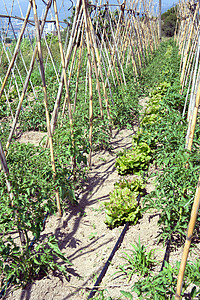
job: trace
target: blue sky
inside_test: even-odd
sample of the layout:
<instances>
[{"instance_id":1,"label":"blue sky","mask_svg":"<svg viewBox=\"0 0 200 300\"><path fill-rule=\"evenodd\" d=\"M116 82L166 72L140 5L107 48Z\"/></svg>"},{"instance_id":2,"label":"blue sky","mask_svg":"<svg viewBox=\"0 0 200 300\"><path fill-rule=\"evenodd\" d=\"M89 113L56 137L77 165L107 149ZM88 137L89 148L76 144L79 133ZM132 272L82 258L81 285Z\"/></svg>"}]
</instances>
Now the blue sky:
<instances>
[{"instance_id":1,"label":"blue sky","mask_svg":"<svg viewBox=\"0 0 200 300\"><path fill-rule=\"evenodd\" d=\"M165 11L170 8L177 3L178 3L178 0L161 0L162 6L162 11ZM159 0L154 0L154 2L158 4L159 2Z\"/></svg>"},{"instance_id":2,"label":"blue sky","mask_svg":"<svg viewBox=\"0 0 200 300\"><path fill-rule=\"evenodd\" d=\"M66 18L66 17L70 15L70 11L67 10L69 9L71 5L71 1L69 0L57 0L57 5L59 10L60 7L62 2L64 3L60 11L60 19ZM18 0L14 0L13 15L21 16L18 3L19 2L21 6L23 14L25 15L28 6L29 0ZM0 14L7 14L4 5L4 1L6 4L7 8L9 12L13 1L11 0L0 0L1 6L0 10ZM162 12L163 12L172 7L172 5L179 1L177 0L162 0ZM38 7L38 14L41 18L42 12L44 10L45 6L42 0L36 0L36 3ZM116 0L110 0L109 2L115 4L119 2ZM155 4L159 2L159 0L154 0ZM122 1L124 0L120 0L120 3L124 2ZM76 0L73 0L74 3L76 3ZM92 1L95 2L95 0Z\"/></svg>"}]
</instances>

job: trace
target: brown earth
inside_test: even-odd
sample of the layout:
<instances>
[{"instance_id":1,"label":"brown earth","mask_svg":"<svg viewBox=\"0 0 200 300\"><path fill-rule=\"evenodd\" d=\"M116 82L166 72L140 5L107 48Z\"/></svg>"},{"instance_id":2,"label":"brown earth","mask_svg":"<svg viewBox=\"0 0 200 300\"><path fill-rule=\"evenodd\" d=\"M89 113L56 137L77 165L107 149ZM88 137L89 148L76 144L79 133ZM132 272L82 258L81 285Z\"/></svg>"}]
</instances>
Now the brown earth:
<instances>
[{"instance_id":1,"label":"brown earth","mask_svg":"<svg viewBox=\"0 0 200 300\"><path fill-rule=\"evenodd\" d=\"M13 288L8 289L4 299L31 300L69 299L74 300L83 300L87 298L96 280L105 264L123 229L123 225L110 231L105 224L105 215L103 202L109 200L109 193L113 191L114 183L121 178L118 174L115 167L116 154L122 149L131 147L132 138L134 131L125 129L120 131L115 130L113 133L113 138L111 142L113 150L109 151L99 151L94 154L92 160L93 163L88 175L88 179L83 190L79 195L78 206L72 206L64 212L63 217L60 219L55 216L50 216L47 221L42 237L54 233L59 242L59 246L63 254L71 261L73 265L68 267L69 276L68 280L58 273L52 273L30 284L24 289L13 290ZM158 264L155 268L155 272L160 270L165 251L163 244L157 244L159 232L157 222L159 218L159 214L152 211L143 215L137 225L129 227L119 248L116 252L102 281L99 290L105 290L104 295L113 299L126 299L121 295L120 290L130 291L132 285L139 278L136 273L129 283L123 278L122 274L114 274L119 270L119 266L125 263L122 257L124 250L128 253L127 249L131 249L131 243L136 244L140 238L141 244L145 245L148 251L152 249L156 249L155 255ZM38 144L43 135L39 133L28 133L19 138L24 142L31 141L34 145ZM170 262L172 263L176 260L180 260L181 254L180 248L170 255ZM148 180L146 189L148 193L154 188L153 182L154 178L152 177ZM96 292L96 299L104 299ZM149 175L155 172L154 168L150 168ZM130 175L127 179L131 179Z\"/></svg>"}]
</instances>

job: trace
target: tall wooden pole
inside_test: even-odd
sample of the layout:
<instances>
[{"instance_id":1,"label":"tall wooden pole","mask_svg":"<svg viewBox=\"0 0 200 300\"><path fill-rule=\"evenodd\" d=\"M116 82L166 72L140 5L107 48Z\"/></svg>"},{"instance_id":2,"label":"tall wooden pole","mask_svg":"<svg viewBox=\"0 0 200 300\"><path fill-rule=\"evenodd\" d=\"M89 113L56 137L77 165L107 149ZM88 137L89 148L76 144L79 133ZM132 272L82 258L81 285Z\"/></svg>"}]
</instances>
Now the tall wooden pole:
<instances>
[{"instance_id":1,"label":"tall wooden pole","mask_svg":"<svg viewBox=\"0 0 200 300\"><path fill-rule=\"evenodd\" d=\"M44 68L43 62L43 58L41 44L41 31L39 26L39 22L37 14L37 9L36 5L35 0L32 0L33 9L34 13L35 26L36 32L37 41L38 53L39 58L42 82L43 87L44 99L44 103L46 115L46 120L48 136L50 148L51 160L52 168L53 172L53 176L54 182L56 179L56 172L54 155L53 148L53 142L50 124L50 119L48 107L47 97L47 93ZM59 216L61 217L62 215L60 200L59 193L57 189L56 188L55 194L56 196L57 208Z\"/></svg>"},{"instance_id":2,"label":"tall wooden pole","mask_svg":"<svg viewBox=\"0 0 200 300\"><path fill-rule=\"evenodd\" d=\"M87 0L83 0L82 2L83 8L84 18L85 22L86 36L87 52L88 58L89 76L88 78L89 88L89 127L90 125L89 132L89 138L90 150L88 158L88 165L91 166L92 147L92 138L93 120L93 98L92 79L92 63L91 59L90 42L90 36L89 38L90 33L90 29L88 17L88 4Z\"/></svg>"},{"instance_id":3,"label":"tall wooden pole","mask_svg":"<svg viewBox=\"0 0 200 300\"><path fill-rule=\"evenodd\" d=\"M185 270L186 265L192 238L193 232L198 214L200 203L200 176L199 178L194 201L191 214L189 225L188 224L187 236L184 248L178 277L177 284L175 299L176 300L180 300L181 296L182 285L184 276Z\"/></svg>"},{"instance_id":4,"label":"tall wooden pole","mask_svg":"<svg viewBox=\"0 0 200 300\"><path fill-rule=\"evenodd\" d=\"M35 59L36 61L36 57L38 50L37 44L34 50L30 65L29 69L25 82L24 81L23 89L20 100L18 104L18 105L14 120L13 121L12 128L10 132L6 146L5 155L7 151L11 142L12 137L14 133L15 128L18 120L21 109L22 103L25 96L30 78L34 65ZM46 7L43 19L40 30L40 34L42 35L42 34L47 16L49 8L50 8L52 1L53 0L49 0Z\"/></svg>"},{"instance_id":5,"label":"tall wooden pole","mask_svg":"<svg viewBox=\"0 0 200 300\"><path fill-rule=\"evenodd\" d=\"M0 94L0 98L1 98L3 91L5 87L6 83L11 71L12 71L12 68L16 60L17 56L19 52L20 46L23 36L26 26L28 22L29 14L30 16L31 7L31 3L29 3L28 9L26 15L23 25L21 29L19 37L14 51L13 56L10 62L9 61L9 66L7 70L5 78L1 87Z\"/></svg>"},{"instance_id":6,"label":"tall wooden pole","mask_svg":"<svg viewBox=\"0 0 200 300\"><path fill-rule=\"evenodd\" d=\"M161 0L159 0L159 41L161 42L162 38L162 34L161 19L161 9L162 5Z\"/></svg>"}]
</instances>

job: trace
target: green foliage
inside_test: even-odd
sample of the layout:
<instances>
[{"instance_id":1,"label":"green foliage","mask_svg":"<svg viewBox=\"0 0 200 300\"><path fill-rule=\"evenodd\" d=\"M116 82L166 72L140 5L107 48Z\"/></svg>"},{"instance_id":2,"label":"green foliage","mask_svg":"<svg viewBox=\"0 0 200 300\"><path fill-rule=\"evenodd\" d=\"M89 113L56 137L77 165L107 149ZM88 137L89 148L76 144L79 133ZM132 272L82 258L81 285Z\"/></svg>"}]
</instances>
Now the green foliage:
<instances>
[{"instance_id":1,"label":"green foliage","mask_svg":"<svg viewBox=\"0 0 200 300\"><path fill-rule=\"evenodd\" d=\"M109 99L112 121L107 120L105 102L103 108L104 120L100 117L99 101L95 83L93 81L93 149L110 149L110 126L112 122L118 128L131 127L139 120L139 113L138 96L151 95L141 123L140 132L133 138L133 149L121 152L116 162L116 166L120 174L133 173L138 174L147 169L150 160L154 160L155 165L161 170L157 177L156 190L144 198L144 210L156 208L160 213L161 237L164 241L173 234L183 237L191 207L192 198L194 194L199 170L199 130L196 131L194 145L192 153L188 153L184 148L187 121L180 115L184 104L184 95L180 95L179 72L180 61L178 55L178 50L171 40L160 44L161 45L150 58L147 68L142 70L141 75L137 82L133 82L133 71L130 65L125 72L127 84L115 87L111 85L112 98L113 102ZM76 106L76 111L73 115L73 142L71 135L67 110L63 119L59 119L53 138L57 177L54 182L49 149L28 145L12 144L8 152L7 160L10 173L9 177L14 197L12 206L7 192L5 179L3 173L0 174L1 185L0 224L2 235L0 239L0 267L3 285L10 279L18 285L23 285L38 276L43 271L58 269L66 274L66 270L57 263L57 257L70 264L62 255L53 236L41 242L40 237L46 213L55 213L56 209L55 199L55 189L58 189L63 203L67 200L76 203L75 191L80 183L73 180L77 174L80 179L85 176L86 155L89 149L88 137L89 133L89 111L88 102L89 96L84 87L87 60L83 60ZM157 290L157 299L163 299L170 298L174 289L177 271L166 265L163 271L154 277L150 275L147 266L152 257L139 242L130 253L136 253L136 259L131 255L124 253L124 259L128 262L120 269L130 277L135 272L148 276L145 280L136 284L134 290L141 299L154 299ZM128 221L135 224L141 215L141 208L138 203L137 198L144 188L142 182L137 180L133 182L121 181L115 184L115 190L110 195L110 201L105 203L106 213L106 224L112 228ZM32 100L32 92L29 84L28 90L28 99L24 99L18 125L20 130L39 130L46 131L46 120L40 74L35 64L31 78L33 84L36 88L37 100ZM49 109L51 115L53 110L58 88L55 71L47 60L48 55L44 40L42 40L42 45L44 57ZM4 146L10 129L10 113L4 94L0 100L0 128ZM55 62L59 65L60 59L57 37L50 35L46 38L51 47ZM28 40L24 38L20 48L28 66L32 53ZM197 264L189 267L187 275L190 281L199 284L199 278ZM18 96L16 88L12 87L8 100L14 113L18 103ZM25 245L19 246L19 239L11 238L14 231L17 235L23 232L25 237ZM3 52L0 73L3 77L8 65L7 60ZM76 79L72 74L70 94L71 103L75 95L74 90ZM17 64L24 77L26 74L22 62L18 56ZM72 171L71 166L71 159L76 156L77 169ZM123 295L131 300L132 294L122 291ZM64 88L60 106L62 110L65 92ZM198 297L199 290L193 288L192 293ZM104 291L99 294L99 299L105 299ZM30 247L33 236L35 240L35 245ZM188 161L188 168L183 167ZM94 232L89 238L94 238ZM16 42L11 45L14 49ZM20 81L18 77L19 86L21 91Z\"/></svg>"},{"instance_id":2,"label":"green foliage","mask_svg":"<svg viewBox=\"0 0 200 300\"><path fill-rule=\"evenodd\" d=\"M131 243L132 248L134 249L127 249L126 252L123 252L124 256L122 258L127 262L123 265L119 265L119 269L121 269L114 274L120 273L124 274L128 281L129 282L134 274L136 274L136 273L141 276L145 276L149 274L150 270L156 262L153 258L154 252L156 251L152 250L148 252L146 251L146 247L143 245L141 245L140 238L139 236L139 241L135 245ZM129 255L127 252L128 250L130 253Z\"/></svg>"},{"instance_id":3,"label":"green foliage","mask_svg":"<svg viewBox=\"0 0 200 300\"><path fill-rule=\"evenodd\" d=\"M128 74L127 75L127 85L123 85L123 84L114 89L113 94L113 98L114 104L111 108L111 114L112 120L114 125L120 128L126 127L131 128L133 125L138 119L139 112L138 97L139 90L135 83L134 83L132 79L133 75L132 72Z\"/></svg>"},{"instance_id":4,"label":"green foliage","mask_svg":"<svg viewBox=\"0 0 200 300\"><path fill-rule=\"evenodd\" d=\"M178 269L172 268L169 264L165 263L165 267L163 269L159 274L154 276L148 275L148 277L135 283L132 289L133 291L137 293L138 297L138 299L151 299L158 300L173 299L176 287Z\"/></svg>"},{"instance_id":5,"label":"green foliage","mask_svg":"<svg viewBox=\"0 0 200 300\"><path fill-rule=\"evenodd\" d=\"M163 97L170 86L171 85L166 82L163 82L158 85L155 90L154 90L150 93L150 97L147 103L145 111L142 119L140 125L143 126L151 124L158 122L160 118L160 114L161 110L160 102L163 98Z\"/></svg>"},{"instance_id":6,"label":"green foliage","mask_svg":"<svg viewBox=\"0 0 200 300\"><path fill-rule=\"evenodd\" d=\"M132 300L133 298L132 294L129 292L125 292L127 291L120 290L121 294L127 298L127 299L131 299Z\"/></svg>"},{"instance_id":7,"label":"green foliage","mask_svg":"<svg viewBox=\"0 0 200 300\"><path fill-rule=\"evenodd\" d=\"M110 201L105 203L106 220L105 222L109 227L113 228L117 226L121 225L127 222L134 224L136 224L141 215L140 212L141 209L138 203L137 196L143 192L144 186L141 180L137 179L134 182L130 182L123 180L115 184L115 188L113 192L114 193L110 193Z\"/></svg>"},{"instance_id":8,"label":"green foliage","mask_svg":"<svg viewBox=\"0 0 200 300\"><path fill-rule=\"evenodd\" d=\"M174 36L174 34L176 26L177 18L176 7L173 7L171 8L161 15L162 23L162 35L164 35L166 37L170 37Z\"/></svg>"},{"instance_id":9,"label":"green foliage","mask_svg":"<svg viewBox=\"0 0 200 300\"><path fill-rule=\"evenodd\" d=\"M56 213L55 191L58 185L60 188L60 195L64 202L68 196L68 200L74 201L74 196L72 180L70 178L72 171L70 167L70 158L73 153L68 142L69 134L64 139L65 129L63 128L63 135L59 135L59 131L54 134L57 142L55 148L54 146L57 171L57 176L55 182L53 179L53 174L49 149L45 149L28 144L13 143L10 147L7 156L7 161L9 169L9 180L12 186L13 200L13 205L10 205L10 201L3 172L0 175L0 179L2 184L0 192L1 197L0 212L0 229L2 234L0 238L0 244L1 248L0 255L0 265L2 272L2 285L12 279L16 285L23 285L32 280L43 271L48 272L49 269L55 270L56 269L67 275L65 268L59 265L54 259L54 257L60 258L65 262L69 263L63 256L58 247L56 240L52 237L48 240L40 241L40 235L43 228L43 223L46 213ZM14 231L24 235L25 242L19 247L19 237L16 241L11 235ZM79 154L78 167L84 160L84 154ZM33 247L30 247L31 243L31 237L34 237L36 242ZM77 152L79 148L77 139Z\"/></svg>"},{"instance_id":10,"label":"green foliage","mask_svg":"<svg viewBox=\"0 0 200 300\"><path fill-rule=\"evenodd\" d=\"M157 86L149 92L150 99L147 104L138 134L134 138L134 142L139 143L145 142L150 146L152 158L156 167L161 168L156 177L155 190L143 198L143 204L144 210L153 208L158 210L160 214L159 224L161 227L161 233L160 238L165 242L172 234L178 237L182 240L186 231L187 222L191 210L192 196L195 192L196 182L198 182L199 162L197 152L198 142L194 139L194 150L190 154L184 149L187 126L187 122L182 116L181 112L183 108L184 101L184 97L179 94L180 89L178 65L179 61L173 43L170 42L161 44L160 49L150 63L152 67L158 63L158 57L163 53L162 67L160 64L159 74L151 69L147 75L145 85L148 86L151 81L148 79L154 78L154 73L157 82ZM199 137L198 128L195 135ZM188 168L185 167L188 162Z\"/></svg>"},{"instance_id":11,"label":"green foliage","mask_svg":"<svg viewBox=\"0 0 200 300\"><path fill-rule=\"evenodd\" d=\"M90 298L93 300L115 300L113 298L109 296L107 297L105 294L105 292L108 290L104 289L106 290L98 291L96 292L94 297ZM116 300L117 300L121 298L117 298Z\"/></svg>"},{"instance_id":12,"label":"green foliage","mask_svg":"<svg viewBox=\"0 0 200 300\"><path fill-rule=\"evenodd\" d=\"M0 240L0 268L2 279L1 286L6 285L9 281L13 283L17 286L25 286L28 282L32 281L42 275L47 274L49 270L57 270L63 273L68 278L68 274L65 266L61 265L56 262L55 258L61 258L61 260L69 265L73 265L64 256L58 247L57 240L53 236L42 241L36 242L34 246L22 249L16 244L12 238L8 238L5 243L5 241Z\"/></svg>"},{"instance_id":13,"label":"green foliage","mask_svg":"<svg viewBox=\"0 0 200 300\"><path fill-rule=\"evenodd\" d=\"M160 238L161 236L164 241L171 237L172 233L184 237L187 228L188 220L190 216L192 200L195 193L195 183L198 182L199 166L195 166L191 161L188 154L185 150L180 150L165 158L166 165L165 166L162 173L158 174L156 180L156 189L143 199L144 205L148 208L155 208L161 212L158 224L162 226L161 227L162 232ZM189 162L189 167L185 168L186 162Z\"/></svg>"},{"instance_id":14,"label":"green foliage","mask_svg":"<svg viewBox=\"0 0 200 300\"><path fill-rule=\"evenodd\" d=\"M173 41L174 40L169 40L161 43L159 48L154 52L146 68L142 69L140 79L140 84L141 94L148 96L151 91L155 89L160 83L165 82L171 85L175 82L180 82L180 77L178 77L180 65L178 53L178 50Z\"/></svg>"},{"instance_id":15,"label":"green foliage","mask_svg":"<svg viewBox=\"0 0 200 300\"><path fill-rule=\"evenodd\" d=\"M150 161L151 157L150 155L151 151L150 147L144 142L140 142L138 145L133 145L133 149L129 150L125 150L121 152L118 154L118 158L116 159L116 163L115 165L117 169L119 174L122 175L129 173L134 174L140 174L141 172L142 171L147 169L149 161Z\"/></svg>"},{"instance_id":16,"label":"green foliage","mask_svg":"<svg viewBox=\"0 0 200 300\"><path fill-rule=\"evenodd\" d=\"M150 275L146 278L135 283L133 287L132 286L132 291L136 292L139 300L147 299L156 300L175 299L175 293L177 281L178 272L180 264L177 261L176 267L173 267L166 262L163 270L156 275ZM196 299L200 294L199 286L200 282L199 272L200 262L198 259L194 264L187 264L185 274L185 281L182 288L182 296L186 299ZM188 287L190 287L190 292L185 293ZM194 286L191 288L192 284Z\"/></svg>"}]
</instances>

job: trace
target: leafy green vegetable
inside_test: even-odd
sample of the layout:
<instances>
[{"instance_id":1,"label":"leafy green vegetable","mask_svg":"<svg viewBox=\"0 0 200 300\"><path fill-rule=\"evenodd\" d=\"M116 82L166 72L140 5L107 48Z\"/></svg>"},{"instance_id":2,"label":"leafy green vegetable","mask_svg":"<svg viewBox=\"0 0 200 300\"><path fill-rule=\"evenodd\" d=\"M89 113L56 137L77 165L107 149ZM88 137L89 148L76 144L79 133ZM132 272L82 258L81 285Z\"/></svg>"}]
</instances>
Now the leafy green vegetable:
<instances>
[{"instance_id":1,"label":"leafy green vegetable","mask_svg":"<svg viewBox=\"0 0 200 300\"><path fill-rule=\"evenodd\" d=\"M121 225L127 222L134 224L136 224L141 215L140 211L141 209L138 203L138 199L137 198L140 192L142 195L142 190L145 188L141 180L137 179L130 183L123 180L115 184L115 188L113 192L114 193L110 193L110 198L109 202L105 203L106 220L105 222L109 227L113 228L117 226Z\"/></svg>"},{"instance_id":2,"label":"leafy green vegetable","mask_svg":"<svg viewBox=\"0 0 200 300\"><path fill-rule=\"evenodd\" d=\"M115 165L117 169L119 174L123 175L129 173L136 174L140 174L142 170L146 170L148 166L149 160L150 162L151 157L150 155L151 151L150 147L144 142L140 142L137 146L136 143L131 150L125 150L121 152L118 154L118 158L116 159L116 163Z\"/></svg>"}]
</instances>

